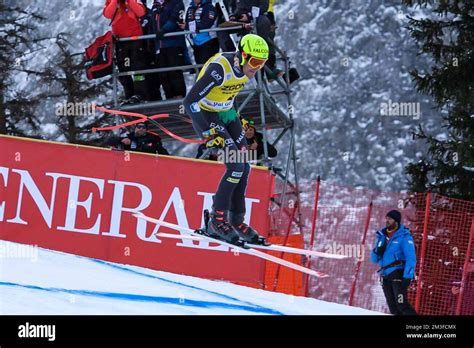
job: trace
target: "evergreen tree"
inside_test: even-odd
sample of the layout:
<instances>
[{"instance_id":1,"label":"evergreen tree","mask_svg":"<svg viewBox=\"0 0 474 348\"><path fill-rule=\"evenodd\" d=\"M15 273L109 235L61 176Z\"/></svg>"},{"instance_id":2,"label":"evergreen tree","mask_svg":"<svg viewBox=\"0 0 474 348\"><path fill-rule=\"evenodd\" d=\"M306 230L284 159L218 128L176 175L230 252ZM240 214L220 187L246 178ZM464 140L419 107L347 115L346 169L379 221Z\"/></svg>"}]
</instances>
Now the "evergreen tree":
<instances>
[{"instance_id":1,"label":"evergreen tree","mask_svg":"<svg viewBox=\"0 0 474 348\"><path fill-rule=\"evenodd\" d=\"M437 0L404 0L405 5L424 7L430 15L428 18L409 18L409 31L420 47L420 55L429 55L433 62L430 71L424 72L413 70L411 74L415 81L418 92L431 95L436 104L436 109L443 117L446 137L437 137L427 134L421 125L413 137L426 141L428 148L426 155L417 163L411 163L405 168L409 178L410 190L417 192L430 191L457 198L474 200L474 0L453 0L449 1Z\"/></svg>"},{"instance_id":2,"label":"evergreen tree","mask_svg":"<svg viewBox=\"0 0 474 348\"><path fill-rule=\"evenodd\" d=\"M50 91L48 97L57 101L54 112L58 117L57 124L59 129L54 139L63 135L69 143L89 144L88 145L102 143L91 132L92 127L100 127L110 115L106 114L101 114L92 109L92 104L110 88L110 79L92 82L86 80L83 62L83 53L73 53L63 35L61 35L56 39L56 44L58 48L58 53L50 59L50 64L42 71L36 73L41 75L42 81L48 86ZM58 113L58 108L62 110Z\"/></svg>"},{"instance_id":3,"label":"evergreen tree","mask_svg":"<svg viewBox=\"0 0 474 348\"><path fill-rule=\"evenodd\" d=\"M0 4L0 53L2 58L0 61L0 134L7 134L25 136L37 136L39 129L39 122L34 112L35 108L41 100L42 95L30 95L16 85L14 79L16 75L26 72L26 64L29 55L38 50L44 49L40 44L45 38L36 35L36 23L44 19L40 16L29 12L17 6L10 5L10 2L1 1Z\"/></svg>"}]
</instances>

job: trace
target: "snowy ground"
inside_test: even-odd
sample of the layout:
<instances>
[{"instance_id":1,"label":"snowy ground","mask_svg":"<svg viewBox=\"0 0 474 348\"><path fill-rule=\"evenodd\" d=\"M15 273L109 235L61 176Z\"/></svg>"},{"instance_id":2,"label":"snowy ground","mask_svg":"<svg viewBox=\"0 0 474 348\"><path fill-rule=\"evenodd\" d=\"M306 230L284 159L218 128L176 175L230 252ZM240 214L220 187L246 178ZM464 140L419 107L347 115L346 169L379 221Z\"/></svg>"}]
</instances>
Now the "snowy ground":
<instances>
[{"instance_id":1,"label":"snowy ground","mask_svg":"<svg viewBox=\"0 0 474 348\"><path fill-rule=\"evenodd\" d=\"M156 271L133 266L117 264L44 249L31 247L27 249L23 245L0 240L0 314L100 314L157 315L226 314L239 315L243 314L332 315L361 315L382 314L362 309L301 297L296 297L220 282Z\"/></svg>"}]
</instances>

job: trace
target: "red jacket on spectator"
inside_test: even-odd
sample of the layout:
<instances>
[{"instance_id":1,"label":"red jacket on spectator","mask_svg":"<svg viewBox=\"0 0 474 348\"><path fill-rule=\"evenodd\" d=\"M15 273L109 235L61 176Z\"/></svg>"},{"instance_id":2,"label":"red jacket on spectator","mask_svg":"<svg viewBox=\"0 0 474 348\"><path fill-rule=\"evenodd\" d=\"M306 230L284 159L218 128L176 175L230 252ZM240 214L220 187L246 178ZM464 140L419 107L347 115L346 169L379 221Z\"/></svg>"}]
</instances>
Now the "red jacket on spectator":
<instances>
[{"instance_id":1,"label":"red jacket on spectator","mask_svg":"<svg viewBox=\"0 0 474 348\"><path fill-rule=\"evenodd\" d=\"M112 27L112 31L115 36L120 37L138 36L142 35L142 29L138 18L144 16L146 12L145 7L140 0L106 0L106 3L104 7L103 14L106 18L111 19L113 18Z\"/></svg>"}]
</instances>

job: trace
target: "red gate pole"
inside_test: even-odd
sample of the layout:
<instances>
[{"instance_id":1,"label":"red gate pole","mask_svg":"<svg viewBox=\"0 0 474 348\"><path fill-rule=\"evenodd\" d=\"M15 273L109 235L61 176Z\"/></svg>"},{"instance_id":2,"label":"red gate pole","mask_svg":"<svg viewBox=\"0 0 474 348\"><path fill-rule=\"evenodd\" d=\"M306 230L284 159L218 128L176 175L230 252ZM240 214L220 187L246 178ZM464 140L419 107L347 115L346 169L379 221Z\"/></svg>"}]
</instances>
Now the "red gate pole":
<instances>
[{"instance_id":1,"label":"red gate pole","mask_svg":"<svg viewBox=\"0 0 474 348\"><path fill-rule=\"evenodd\" d=\"M312 217L311 235L310 240L309 249L312 250L314 242L316 226L317 214L318 204L319 200L320 184L320 176L318 176L317 179L315 191L315 199L313 208ZM309 276L307 273L305 276L305 297L308 297L309 289ZM306 267L310 267L311 258L309 255L307 258Z\"/></svg>"},{"instance_id":2,"label":"red gate pole","mask_svg":"<svg viewBox=\"0 0 474 348\"><path fill-rule=\"evenodd\" d=\"M426 249L428 229L429 215L431 200L431 194L429 191L426 195L424 222L422 241L420 256L420 264L418 278L416 293L415 310L419 315L421 296L422 280L424 265Z\"/></svg>"},{"instance_id":3,"label":"red gate pole","mask_svg":"<svg viewBox=\"0 0 474 348\"><path fill-rule=\"evenodd\" d=\"M371 201L368 207L368 212L365 224L364 231L362 239L360 246L361 248L362 254L357 263L357 264L352 285L350 293L349 304L351 306L353 305L353 301L357 282L361 266L362 260L362 255L365 255L365 246L366 238L370 222L372 211L373 204L372 201Z\"/></svg>"},{"instance_id":4,"label":"red gate pole","mask_svg":"<svg viewBox=\"0 0 474 348\"><path fill-rule=\"evenodd\" d=\"M460 315L461 311L461 307L462 303L464 290L467 277L467 269L469 262L471 254L471 250L473 242L474 236L474 218L473 216L472 220L470 232L470 235L463 268L462 279L456 307L455 315Z\"/></svg>"}]
</instances>

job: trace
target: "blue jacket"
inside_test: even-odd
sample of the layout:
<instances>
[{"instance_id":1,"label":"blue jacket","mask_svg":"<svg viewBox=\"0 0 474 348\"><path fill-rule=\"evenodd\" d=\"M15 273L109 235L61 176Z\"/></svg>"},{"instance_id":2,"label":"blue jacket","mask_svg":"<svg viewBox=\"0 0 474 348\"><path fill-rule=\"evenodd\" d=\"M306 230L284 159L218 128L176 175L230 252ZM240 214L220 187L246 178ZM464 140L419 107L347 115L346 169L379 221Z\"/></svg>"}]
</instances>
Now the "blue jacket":
<instances>
[{"instance_id":1,"label":"blue jacket","mask_svg":"<svg viewBox=\"0 0 474 348\"><path fill-rule=\"evenodd\" d=\"M164 0L163 4L161 5L155 0L152 10L153 16L155 20L153 21L155 34L158 30L162 30L166 32L175 32L182 31L178 24L184 20L184 5L183 0ZM161 39L163 40L156 40L156 49L174 47L186 47L184 34L179 36L177 36Z\"/></svg>"},{"instance_id":2,"label":"blue jacket","mask_svg":"<svg viewBox=\"0 0 474 348\"><path fill-rule=\"evenodd\" d=\"M386 266L396 261L401 260L406 263L403 265L393 266L381 271L382 276L386 276L397 269L404 269L403 278L413 279L416 266L416 258L415 247L413 239L408 228L403 225L400 225L399 229L393 233L392 237L388 240L385 251L381 257L372 250L371 255L371 261L381 267ZM386 228L385 228L376 232L376 242L375 247L387 239Z\"/></svg>"},{"instance_id":3,"label":"blue jacket","mask_svg":"<svg viewBox=\"0 0 474 348\"><path fill-rule=\"evenodd\" d=\"M197 5L191 0L189 7L186 14L186 29L190 30L189 29L189 22L194 21L196 22L196 29L198 30L211 28L215 26L216 18L216 10L211 0L202 0L201 4ZM215 32L206 32L204 33L193 34L192 37L194 45L199 46L204 44L212 39L217 37Z\"/></svg>"}]
</instances>

